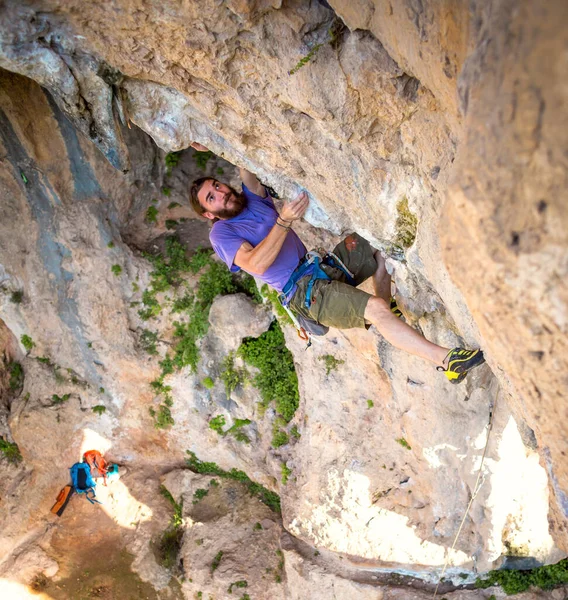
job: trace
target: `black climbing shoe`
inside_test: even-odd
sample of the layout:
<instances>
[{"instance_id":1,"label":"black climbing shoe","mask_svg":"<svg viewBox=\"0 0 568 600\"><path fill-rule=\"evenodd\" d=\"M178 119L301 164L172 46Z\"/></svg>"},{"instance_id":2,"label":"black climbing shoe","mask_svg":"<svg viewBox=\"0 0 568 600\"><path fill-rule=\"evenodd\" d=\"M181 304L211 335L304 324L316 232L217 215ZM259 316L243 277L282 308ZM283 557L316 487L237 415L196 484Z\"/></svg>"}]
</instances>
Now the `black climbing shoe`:
<instances>
[{"instance_id":1,"label":"black climbing shoe","mask_svg":"<svg viewBox=\"0 0 568 600\"><path fill-rule=\"evenodd\" d=\"M393 314L399 318L404 318L403 314L398 307L397 303L395 298L391 296L390 305L390 309Z\"/></svg>"},{"instance_id":2,"label":"black climbing shoe","mask_svg":"<svg viewBox=\"0 0 568 600\"><path fill-rule=\"evenodd\" d=\"M472 350L466 350L458 347L451 350L448 354L444 362L447 360L447 368L440 366L436 367L438 371L443 371L448 379L453 384L458 384L464 379L470 370L484 363L485 361L483 353L480 349Z\"/></svg>"}]
</instances>

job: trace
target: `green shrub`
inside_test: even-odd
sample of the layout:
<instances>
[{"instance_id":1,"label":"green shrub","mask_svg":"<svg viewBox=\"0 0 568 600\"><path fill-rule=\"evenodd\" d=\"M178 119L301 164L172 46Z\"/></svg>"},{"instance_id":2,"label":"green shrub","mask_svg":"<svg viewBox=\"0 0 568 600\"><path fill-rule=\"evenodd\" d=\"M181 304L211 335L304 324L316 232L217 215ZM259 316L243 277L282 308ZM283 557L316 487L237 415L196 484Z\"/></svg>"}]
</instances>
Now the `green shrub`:
<instances>
[{"instance_id":1,"label":"green shrub","mask_svg":"<svg viewBox=\"0 0 568 600\"><path fill-rule=\"evenodd\" d=\"M231 583L228 589L228 593L232 593L233 588L245 588L248 586L248 582L245 580L242 580Z\"/></svg>"},{"instance_id":2,"label":"green shrub","mask_svg":"<svg viewBox=\"0 0 568 600\"><path fill-rule=\"evenodd\" d=\"M171 152L165 155L166 174L169 176L171 175L172 171L178 164L181 158L181 152Z\"/></svg>"},{"instance_id":3,"label":"green shrub","mask_svg":"<svg viewBox=\"0 0 568 600\"><path fill-rule=\"evenodd\" d=\"M268 285L264 284L261 288L260 292L262 296L268 300L272 304L273 310L282 325L294 325L289 315L278 299L278 294L275 290L271 289Z\"/></svg>"},{"instance_id":4,"label":"green shrub","mask_svg":"<svg viewBox=\"0 0 568 600\"><path fill-rule=\"evenodd\" d=\"M115 245L113 241L111 241L107 244L107 248L112 249L116 246Z\"/></svg>"},{"instance_id":5,"label":"green shrub","mask_svg":"<svg viewBox=\"0 0 568 600\"><path fill-rule=\"evenodd\" d=\"M35 345L31 337L26 334L23 334L20 339L21 342L27 352L29 353Z\"/></svg>"},{"instance_id":6,"label":"green shrub","mask_svg":"<svg viewBox=\"0 0 568 600\"><path fill-rule=\"evenodd\" d=\"M266 407L274 400L277 412L288 422L292 419L299 404L298 382L292 355L286 347L284 336L278 322L274 321L268 330L259 337L245 339L237 352L249 364L260 370L253 380L254 385L259 389L262 399L262 404Z\"/></svg>"},{"instance_id":7,"label":"green shrub","mask_svg":"<svg viewBox=\"0 0 568 600\"><path fill-rule=\"evenodd\" d=\"M409 248L413 244L416 237L418 221L417 217L410 211L407 198L403 197L397 204L397 217L395 225L396 230L395 243L402 248Z\"/></svg>"},{"instance_id":8,"label":"green shrub","mask_svg":"<svg viewBox=\"0 0 568 600\"><path fill-rule=\"evenodd\" d=\"M102 416L106 411L106 407L103 405L97 405L93 407L92 406L92 411L100 416Z\"/></svg>"},{"instance_id":9,"label":"green shrub","mask_svg":"<svg viewBox=\"0 0 568 600\"><path fill-rule=\"evenodd\" d=\"M157 355L158 353L156 343L157 345L158 337L157 332L153 332L145 328L140 335L140 344L147 353L151 355Z\"/></svg>"},{"instance_id":10,"label":"green shrub","mask_svg":"<svg viewBox=\"0 0 568 600\"><path fill-rule=\"evenodd\" d=\"M8 461L13 464L17 464L22 461L22 457L17 444L9 442L0 437L0 451Z\"/></svg>"},{"instance_id":11,"label":"green shrub","mask_svg":"<svg viewBox=\"0 0 568 600\"><path fill-rule=\"evenodd\" d=\"M224 384L227 397L230 397L232 392L239 386L243 386L249 379L249 375L245 368L236 368L234 362L234 353L230 352L224 359L221 366L220 378Z\"/></svg>"},{"instance_id":12,"label":"green shrub","mask_svg":"<svg viewBox=\"0 0 568 600\"><path fill-rule=\"evenodd\" d=\"M52 405L59 405L63 404L68 401L70 397L70 393L68 393L61 396L54 394L52 396Z\"/></svg>"},{"instance_id":13,"label":"green shrub","mask_svg":"<svg viewBox=\"0 0 568 600\"><path fill-rule=\"evenodd\" d=\"M483 579L478 579L475 584L477 588L485 589L494 585L500 585L507 595L517 594L526 590L533 586L543 589L548 590L560 585L568 583L568 559L565 559L556 564L540 567L530 570L525 571L517 570L495 570L487 574L487 578Z\"/></svg>"},{"instance_id":14,"label":"green shrub","mask_svg":"<svg viewBox=\"0 0 568 600\"><path fill-rule=\"evenodd\" d=\"M172 202L166 207L170 210L174 209L181 206L181 204L177 202Z\"/></svg>"},{"instance_id":15,"label":"green shrub","mask_svg":"<svg viewBox=\"0 0 568 600\"><path fill-rule=\"evenodd\" d=\"M286 464L287 463L282 463L281 466L281 480L284 485L286 485L290 476L293 470L289 468Z\"/></svg>"},{"instance_id":16,"label":"green shrub","mask_svg":"<svg viewBox=\"0 0 568 600\"><path fill-rule=\"evenodd\" d=\"M395 440L398 443L404 448L411 450L411 447L405 439L401 437Z\"/></svg>"},{"instance_id":17,"label":"green shrub","mask_svg":"<svg viewBox=\"0 0 568 600\"><path fill-rule=\"evenodd\" d=\"M325 363L326 372L326 376L329 376L330 372L336 369L340 364L344 364L345 360L337 359L331 355L327 354L318 358Z\"/></svg>"},{"instance_id":18,"label":"green shrub","mask_svg":"<svg viewBox=\"0 0 568 600\"><path fill-rule=\"evenodd\" d=\"M196 490L193 496L193 504L197 504L203 498L208 495L209 491L210 490L201 488Z\"/></svg>"},{"instance_id":19,"label":"green shrub","mask_svg":"<svg viewBox=\"0 0 568 600\"><path fill-rule=\"evenodd\" d=\"M12 303L19 304L23 301L24 294L23 290L19 290L12 292L10 298Z\"/></svg>"},{"instance_id":20,"label":"green shrub","mask_svg":"<svg viewBox=\"0 0 568 600\"><path fill-rule=\"evenodd\" d=\"M192 452L188 450L187 455L186 462L189 469L197 473L211 475L215 475L221 478L229 479L241 482L247 487L250 494L259 497L260 500L275 512L280 514L281 510L280 499L278 495L259 484L254 482L242 471L235 469L228 471L221 469L216 463L210 462L203 462Z\"/></svg>"},{"instance_id":21,"label":"green shrub","mask_svg":"<svg viewBox=\"0 0 568 600\"><path fill-rule=\"evenodd\" d=\"M8 366L10 376L9 387L12 390L16 390L22 387L24 378L24 372L22 367L20 363L14 362Z\"/></svg>"},{"instance_id":22,"label":"green shrub","mask_svg":"<svg viewBox=\"0 0 568 600\"><path fill-rule=\"evenodd\" d=\"M171 414L170 406L165 403L160 404L157 411L153 408L149 408L149 414L153 417L154 421L154 425L156 429L164 429L175 424L175 422Z\"/></svg>"},{"instance_id":23,"label":"green shrub","mask_svg":"<svg viewBox=\"0 0 568 600\"><path fill-rule=\"evenodd\" d=\"M212 563L211 566L211 573L213 573L219 566L223 555L223 551L219 551L214 558Z\"/></svg>"},{"instance_id":24,"label":"green shrub","mask_svg":"<svg viewBox=\"0 0 568 600\"><path fill-rule=\"evenodd\" d=\"M168 197L171 195L171 188L166 186L163 186L161 189L162 194Z\"/></svg>"},{"instance_id":25,"label":"green shrub","mask_svg":"<svg viewBox=\"0 0 568 600\"><path fill-rule=\"evenodd\" d=\"M195 150L194 153L194 159L197 166L201 170L205 171L208 162L213 156L213 151L199 151Z\"/></svg>"},{"instance_id":26,"label":"green shrub","mask_svg":"<svg viewBox=\"0 0 568 600\"><path fill-rule=\"evenodd\" d=\"M374 407L374 402L372 400L368 399L367 401L367 405L369 409Z\"/></svg>"},{"instance_id":27,"label":"green shrub","mask_svg":"<svg viewBox=\"0 0 568 600\"><path fill-rule=\"evenodd\" d=\"M225 416L221 415L218 415L210 419L209 424L209 428L216 432L220 435L225 435L223 430L226 424Z\"/></svg>"},{"instance_id":28,"label":"green shrub","mask_svg":"<svg viewBox=\"0 0 568 600\"><path fill-rule=\"evenodd\" d=\"M154 206L149 206L146 212L145 219L148 223L157 223L158 209Z\"/></svg>"},{"instance_id":29,"label":"green shrub","mask_svg":"<svg viewBox=\"0 0 568 600\"><path fill-rule=\"evenodd\" d=\"M245 443L250 443L250 438L240 429L250 424L252 422L248 419L235 419L233 424L225 433L225 435L232 435L237 441Z\"/></svg>"},{"instance_id":30,"label":"green shrub","mask_svg":"<svg viewBox=\"0 0 568 600\"><path fill-rule=\"evenodd\" d=\"M168 219L165 221L165 225L166 229L171 230L175 229L178 223L178 221L173 219Z\"/></svg>"},{"instance_id":31,"label":"green shrub","mask_svg":"<svg viewBox=\"0 0 568 600\"><path fill-rule=\"evenodd\" d=\"M273 435L271 443L272 447L275 448L281 447L289 442L289 438L288 434L284 431L280 429L273 430Z\"/></svg>"},{"instance_id":32,"label":"green shrub","mask_svg":"<svg viewBox=\"0 0 568 600\"><path fill-rule=\"evenodd\" d=\"M113 266L112 264L111 270L114 274L116 276L120 276L120 275L122 272L122 267L118 264L114 264Z\"/></svg>"},{"instance_id":33,"label":"green shrub","mask_svg":"<svg viewBox=\"0 0 568 600\"><path fill-rule=\"evenodd\" d=\"M214 385L215 385L214 380L210 377L205 377L202 381L202 385L207 389L213 389Z\"/></svg>"},{"instance_id":34,"label":"green shrub","mask_svg":"<svg viewBox=\"0 0 568 600\"><path fill-rule=\"evenodd\" d=\"M300 439L301 435L298 429L297 425L293 425L290 431L290 435L295 439L297 440Z\"/></svg>"}]
</instances>

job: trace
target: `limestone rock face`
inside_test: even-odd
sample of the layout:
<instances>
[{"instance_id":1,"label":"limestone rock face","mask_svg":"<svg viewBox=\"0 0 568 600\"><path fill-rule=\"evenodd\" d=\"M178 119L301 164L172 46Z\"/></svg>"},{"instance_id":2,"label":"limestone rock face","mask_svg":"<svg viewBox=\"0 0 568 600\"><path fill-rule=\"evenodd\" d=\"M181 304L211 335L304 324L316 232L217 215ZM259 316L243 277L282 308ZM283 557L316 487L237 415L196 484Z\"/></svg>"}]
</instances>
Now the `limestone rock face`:
<instances>
[{"instance_id":1,"label":"limestone rock face","mask_svg":"<svg viewBox=\"0 0 568 600\"><path fill-rule=\"evenodd\" d=\"M14 464L0 457L0 576L15 590L43 576L53 599L99 555L110 553L124 571L106 581L88 580L77 596L105 586L122 596L121 573L137 573L132 589L150 598L238 597L235 592L255 598L427 598L447 565L444 598L489 598L495 590L454 590L494 568L525 568L561 560L567 547L566 384L566 168L565 3L493 2L329 2L230 1L171 2L44 0L7 3L0 20L0 76L0 341L4 364L21 363L24 379L11 385L8 371L0 377L0 437L17 444L24 461ZM333 247L342 232L357 230L386 254L406 320L442 347L482 346L488 362L455 387L430 366L387 345L375 330L332 331L307 350L290 325L281 324L298 376L300 406L287 424L251 382L257 374L236 352L244 338L258 337L275 325L270 302L256 303L242 293L216 298L209 312L197 364L160 375L188 315L174 306L198 298L203 272L189 272L155 298L162 311L145 320L140 313L157 264L147 258L165 249L173 230L190 252L207 242L208 225L196 217L186 201L189 181L204 174L238 184L237 172L221 159L253 171L287 200L306 188L312 201L304 223L295 226L308 247ZM91 507L76 497L60 521L48 512L72 464L94 447L122 466L124 477L101 491L103 519L80 531ZM283 514L273 513L233 480L197 474L183 468L189 452L225 471L242 472L280 496ZM160 555L174 516L161 484L182 507L181 544L175 568ZM221 158L182 153L165 164L164 152L183 150L197 140ZM161 384L171 388L171 407L155 392ZM157 430L149 409L170 419ZM238 383L226 384L229 356ZM458 544L450 549L473 497ZM91 553L78 551L87 537L94 540ZM277 430L286 429L287 439L275 444ZM76 553L64 550L68 536Z\"/></svg>"}]
</instances>

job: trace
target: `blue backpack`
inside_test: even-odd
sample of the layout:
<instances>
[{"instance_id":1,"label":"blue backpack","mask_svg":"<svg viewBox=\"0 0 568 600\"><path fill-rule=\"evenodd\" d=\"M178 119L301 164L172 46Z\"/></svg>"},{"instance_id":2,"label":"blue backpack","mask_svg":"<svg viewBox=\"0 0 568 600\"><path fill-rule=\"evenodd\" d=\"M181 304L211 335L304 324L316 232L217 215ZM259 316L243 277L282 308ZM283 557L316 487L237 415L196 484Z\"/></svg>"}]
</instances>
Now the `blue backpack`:
<instances>
[{"instance_id":1,"label":"blue backpack","mask_svg":"<svg viewBox=\"0 0 568 600\"><path fill-rule=\"evenodd\" d=\"M91 471L89 465L85 463L75 463L70 469L71 480L74 491L79 494L84 494L91 504L100 503L95 497L95 489L96 484L91 475ZM92 493L92 497L88 495Z\"/></svg>"}]
</instances>

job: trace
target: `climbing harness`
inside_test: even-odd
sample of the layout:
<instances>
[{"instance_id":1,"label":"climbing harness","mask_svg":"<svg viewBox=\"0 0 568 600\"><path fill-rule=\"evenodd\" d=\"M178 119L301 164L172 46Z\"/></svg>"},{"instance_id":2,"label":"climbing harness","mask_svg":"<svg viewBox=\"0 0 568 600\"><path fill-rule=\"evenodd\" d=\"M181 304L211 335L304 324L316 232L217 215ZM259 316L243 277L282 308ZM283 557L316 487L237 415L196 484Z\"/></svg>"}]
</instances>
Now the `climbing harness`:
<instances>
[{"instance_id":1,"label":"climbing harness","mask_svg":"<svg viewBox=\"0 0 568 600\"><path fill-rule=\"evenodd\" d=\"M486 478L481 479L482 472L492 430L494 417L497 407L497 397L496 397L494 406L490 412L488 426L487 438L480 465L476 481L471 498L468 504L464 515L454 539L453 543L449 551L448 551L446 560L434 592L433 600L437 599L438 590L447 568L450 558L451 553L454 551L458 539L466 520L472 505L482 486Z\"/></svg>"},{"instance_id":2,"label":"climbing harness","mask_svg":"<svg viewBox=\"0 0 568 600\"><path fill-rule=\"evenodd\" d=\"M307 286L304 302L304 306L309 309L313 302L312 295L314 283L318 280L331 280L330 276L322 269L321 264L340 270L345 276L347 284L354 286L355 282L354 276L334 253L330 252L322 254L314 250L307 253L290 277L279 296L279 300L287 312L295 326L301 339L308 342L306 348L310 348L313 335L325 335L329 328L301 315L295 315L289 307L292 298L296 291L299 281L305 277L311 276Z\"/></svg>"}]
</instances>

